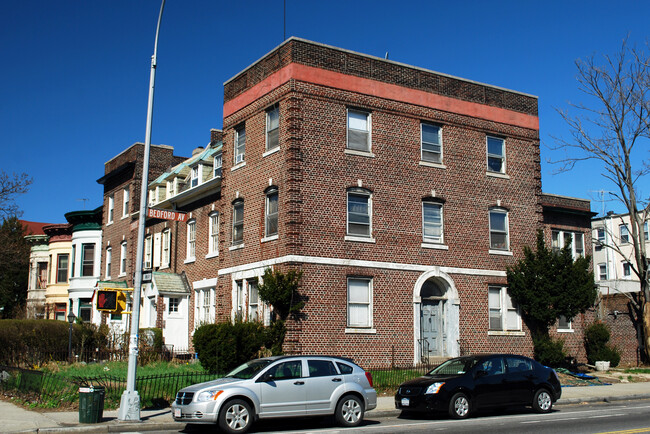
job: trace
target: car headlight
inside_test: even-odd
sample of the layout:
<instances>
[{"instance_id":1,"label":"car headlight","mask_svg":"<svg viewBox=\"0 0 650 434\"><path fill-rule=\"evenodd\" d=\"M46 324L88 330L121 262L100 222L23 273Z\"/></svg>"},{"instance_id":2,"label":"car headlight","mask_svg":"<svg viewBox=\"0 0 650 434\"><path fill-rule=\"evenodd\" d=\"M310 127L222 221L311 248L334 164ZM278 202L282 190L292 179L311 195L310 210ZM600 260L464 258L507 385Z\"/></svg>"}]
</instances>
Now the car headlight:
<instances>
[{"instance_id":1,"label":"car headlight","mask_svg":"<svg viewBox=\"0 0 650 434\"><path fill-rule=\"evenodd\" d=\"M440 391L441 387L446 383L443 382L437 382L430 385L425 392L425 394L436 394Z\"/></svg>"},{"instance_id":2,"label":"car headlight","mask_svg":"<svg viewBox=\"0 0 650 434\"><path fill-rule=\"evenodd\" d=\"M215 389L211 390L206 390L199 393L197 399L198 402L209 401L216 400L218 396L222 393L223 393L223 390L218 390Z\"/></svg>"}]
</instances>

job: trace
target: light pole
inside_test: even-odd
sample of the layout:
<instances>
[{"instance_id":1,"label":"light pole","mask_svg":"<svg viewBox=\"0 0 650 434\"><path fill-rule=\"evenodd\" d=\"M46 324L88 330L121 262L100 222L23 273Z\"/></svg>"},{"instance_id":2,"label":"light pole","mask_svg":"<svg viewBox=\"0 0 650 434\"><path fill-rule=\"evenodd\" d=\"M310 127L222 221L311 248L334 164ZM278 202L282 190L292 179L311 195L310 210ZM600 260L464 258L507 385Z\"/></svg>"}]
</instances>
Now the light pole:
<instances>
[{"instance_id":1,"label":"light pole","mask_svg":"<svg viewBox=\"0 0 650 434\"><path fill-rule=\"evenodd\" d=\"M151 61L150 81L148 103L147 120L142 175L137 243L133 297L127 375L127 386L121 397L120 407L118 413L118 421L140 421L140 398L135 388L139 337L139 327L140 299L142 280L143 251L145 224L147 209L148 176L153 110L155 75L157 63L157 49L158 39L165 1L162 1L156 31L153 55Z\"/></svg>"},{"instance_id":2,"label":"light pole","mask_svg":"<svg viewBox=\"0 0 650 434\"><path fill-rule=\"evenodd\" d=\"M68 360L72 362L72 327L76 317L72 311L71 310L67 316L67 317L69 324L69 337L68 356Z\"/></svg>"}]
</instances>

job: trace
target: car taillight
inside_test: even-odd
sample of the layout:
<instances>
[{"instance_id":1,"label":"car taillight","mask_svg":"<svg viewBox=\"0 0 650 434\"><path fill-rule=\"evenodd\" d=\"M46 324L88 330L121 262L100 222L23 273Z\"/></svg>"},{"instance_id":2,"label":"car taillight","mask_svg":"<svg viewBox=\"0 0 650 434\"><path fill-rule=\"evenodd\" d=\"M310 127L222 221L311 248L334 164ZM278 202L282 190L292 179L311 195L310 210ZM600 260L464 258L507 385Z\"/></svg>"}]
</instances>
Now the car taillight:
<instances>
[{"instance_id":1,"label":"car taillight","mask_svg":"<svg viewBox=\"0 0 650 434\"><path fill-rule=\"evenodd\" d=\"M369 372L365 372L365 375L370 385L370 387L374 387L373 384L372 374Z\"/></svg>"}]
</instances>

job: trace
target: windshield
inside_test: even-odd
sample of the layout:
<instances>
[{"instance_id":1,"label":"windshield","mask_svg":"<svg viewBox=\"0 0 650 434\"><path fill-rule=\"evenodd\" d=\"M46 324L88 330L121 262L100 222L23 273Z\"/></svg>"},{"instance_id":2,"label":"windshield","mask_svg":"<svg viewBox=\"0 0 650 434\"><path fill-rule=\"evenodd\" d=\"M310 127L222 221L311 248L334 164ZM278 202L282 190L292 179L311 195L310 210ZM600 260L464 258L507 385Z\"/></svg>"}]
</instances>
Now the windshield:
<instances>
[{"instance_id":1,"label":"windshield","mask_svg":"<svg viewBox=\"0 0 650 434\"><path fill-rule=\"evenodd\" d=\"M476 365L478 359L473 357L466 357L462 358L450 359L439 366L430 371L425 375L461 375L467 372L471 369Z\"/></svg>"},{"instance_id":2,"label":"windshield","mask_svg":"<svg viewBox=\"0 0 650 434\"><path fill-rule=\"evenodd\" d=\"M272 360L266 360L262 359L248 362L241 365L226 375L225 378L249 379L253 377L272 362Z\"/></svg>"}]
</instances>

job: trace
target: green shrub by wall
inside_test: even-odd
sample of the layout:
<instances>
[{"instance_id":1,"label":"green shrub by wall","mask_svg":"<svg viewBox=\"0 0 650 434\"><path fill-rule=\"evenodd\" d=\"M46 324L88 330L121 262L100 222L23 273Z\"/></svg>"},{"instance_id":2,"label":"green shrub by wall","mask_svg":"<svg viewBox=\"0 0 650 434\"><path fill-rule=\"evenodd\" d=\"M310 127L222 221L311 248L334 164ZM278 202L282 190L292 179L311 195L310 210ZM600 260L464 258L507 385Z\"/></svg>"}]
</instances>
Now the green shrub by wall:
<instances>
[{"instance_id":1,"label":"green shrub by wall","mask_svg":"<svg viewBox=\"0 0 650 434\"><path fill-rule=\"evenodd\" d=\"M621 353L616 347L608 344L610 337L610 332L607 326L601 322L593 322L585 331L585 346L588 362L593 365L597 361L609 361L612 367L616 367L620 363Z\"/></svg>"}]
</instances>

